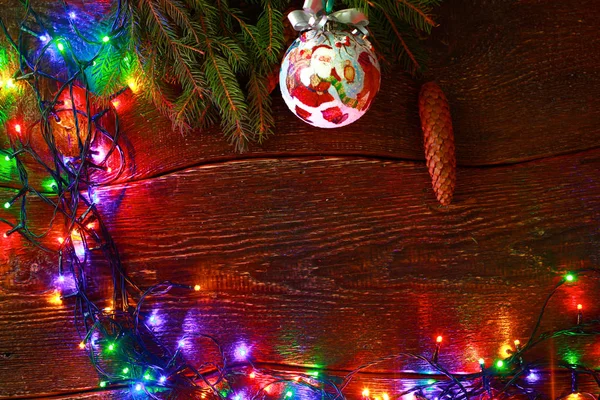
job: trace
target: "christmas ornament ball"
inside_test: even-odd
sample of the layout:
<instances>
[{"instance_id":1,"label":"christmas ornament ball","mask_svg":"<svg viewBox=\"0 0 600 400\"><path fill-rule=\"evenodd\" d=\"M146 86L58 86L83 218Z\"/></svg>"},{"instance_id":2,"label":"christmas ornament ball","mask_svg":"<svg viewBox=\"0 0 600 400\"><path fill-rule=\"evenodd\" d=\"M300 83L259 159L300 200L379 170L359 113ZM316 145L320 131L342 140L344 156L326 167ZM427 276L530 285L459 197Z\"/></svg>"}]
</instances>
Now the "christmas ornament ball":
<instances>
[{"instance_id":1,"label":"christmas ornament ball","mask_svg":"<svg viewBox=\"0 0 600 400\"><path fill-rule=\"evenodd\" d=\"M334 128L351 124L363 116L370 106L380 87L380 67L372 46L368 40L348 32L338 31L306 31L289 47L283 60L279 79L282 95L289 109L297 116L313 126L324 128Z\"/></svg>"}]
</instances>

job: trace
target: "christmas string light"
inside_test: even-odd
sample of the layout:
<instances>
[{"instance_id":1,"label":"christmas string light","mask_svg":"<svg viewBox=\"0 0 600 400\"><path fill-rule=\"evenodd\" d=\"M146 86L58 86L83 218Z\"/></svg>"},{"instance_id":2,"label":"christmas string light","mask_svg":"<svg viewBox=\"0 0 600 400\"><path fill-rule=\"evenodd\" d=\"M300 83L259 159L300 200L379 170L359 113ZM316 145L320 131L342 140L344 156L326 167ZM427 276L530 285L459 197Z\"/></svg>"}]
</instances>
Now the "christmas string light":
<instances>
[{"instance_id":1,"label":"christmas string light","mask_svg":"<svg viewBox=\"0 0 600 400\"><path fill-rule=\"evenodd\" d=\"M540 379L537 371L552 364L528 359L528 352L545 341L561 336L584 336L600 334L598 320L584 321L582 307L578 307L577 324L566 329L537 333L550 300L563 285L575 283L578 278L589 273L600 274L599 269L586 269L566 274L547 297L530 337L523 343L515 340L515 348L507 358L494 361L486 367L484 358L479 359L479 370L470 374L449 372L440 361L442 336L435 338L435 348L431 355L404 353L387 356L362 365L346 375L341 383L336 383L324 373L284 373L257 365L253 360L251 343L239 342L233 350L234 363L229 363L226 352L214 337L204 334L187 334L175 343L164 343L158 333L161 318L155 310L146 310L147 299L173 292L200 295L201 285L162 282L144 290L126 273L115 244L97 208L96 188L113 182L121 176L125 167L125 156L121 147L118 111L120 100L112 96L112 107L98 109L91 99L88 74L98 56L117 41L123 30L122 2L117 1L112 29L98 40L90 40L75 26L76 13L68 11L70 25L77 34L73 38L66 30L54 39L48 36L46 27L38 26L39 34L30 34L39 41L13 40L1 19L0 25L20 62L15 79L20 79L35 94L39 109L43 111L38 120L20 120L9 129L10 150L4 151L6 161L15 162L22 188L12 197L3 201L7 211L18 202L22 211L16 223L0 218L9 228L4 237L16 233L57 257L57 287L49 288L48 301L54 307L72 307L75 311L74 325L80 337L79 343L73 343L74 351L86 352L98 373L100 389L128 387L132 395L156 399L177 395L178 391L225 399L302 398L342 399L348 396L387 400L413 394L416 398L458 400L485 395L491 398L501 395L524 394L532 398L536 395L530 384ZM398 359L414 360L428 365L435 378L399 393L376 393L367 385L358 393L345 393L348 384L359 374L370 367ZM58 237L49 235L60 219L52 217L46 232L32 232L26 212L32 197L51 207L52 214L62 217L65 233ZM89 278L97 272L89 257L92 251L105 260L112 279L112 298L92 300L88 288ZM50 174L51 183L42 192L30 184L25 158L30 158ZM69 127L68 134L78 141L78 155L67 157L57 143L57 136L66 133L57 127ZM216 349L217 359L187 360L186 353L200 342ZM598 372L580 365L559 363L573 375L572 393L577 393L577 375L586 373L600 383ZM29 138L39 134L50 151L52 162L43 159ZM58 70L52 70L51 42L69 63ZM42 96L44 85L49 82L59 88L48 98ZM253 383L251 387L239 387L239 375L247 376ZM91 57L79 57L75 51L84 45ZM11 77L4 86L14 88L15 82ZM43 47L36 49L26 47L35 42ZM25 20L34 12L27 6ZM135 92L133 81L128 81L129 90Z\"/></svg>"}]
</instances>

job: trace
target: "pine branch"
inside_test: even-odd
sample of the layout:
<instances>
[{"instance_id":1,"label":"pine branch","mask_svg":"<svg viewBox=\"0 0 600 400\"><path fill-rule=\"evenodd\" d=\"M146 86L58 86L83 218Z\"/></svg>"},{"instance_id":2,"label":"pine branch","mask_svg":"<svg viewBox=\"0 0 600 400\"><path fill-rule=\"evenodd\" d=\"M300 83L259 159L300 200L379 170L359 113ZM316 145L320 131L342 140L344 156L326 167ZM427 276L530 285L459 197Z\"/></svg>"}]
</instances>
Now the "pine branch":
<instances>
[{"instance_id":1,"label":"pine branch","mask_svg":"<svg viewBox=\"0 0 600 400\"><path fill-rule=\"evenodd\" d=\"M267 90L267 76L280 61L285 43L283 9L288 9L292 0L210 0L133 0L129 4L131 14L130 43L133 43L147 79L147 94L159 108L172 119L175 127L185 130L195 126L205 126L213 122L218 112L223 132L238 149L245 148L249 140L261 141L273 132L274 122L271 109L271 99ZM417 29L428 33L435 24L430 12L441 0L340 0L349 7L362 9L369 16L373 42L381 54L391 54L405 64L407 69L414 71L421 69L423 56L415 46ZM106 79L117 81L117 74L110 70ZM230 5L237 4L242 10Z\"/></svg>"},{"instance_id":2,"label":"pine branch","mask_svg":"<svg viewBox=\"0 0 600 400\"><path fill-rule=\"evenodd\" d=\"M258 142L262 142L266 137L272 134L275 123L271 110L271 98L266 86L266 76L259 74L256 70L252 70L249 77L248 86L249 114L251 117L252 128Z\"/></svg>"},{"instance_id":3,"label":"pine branch","mask_svg":"<svg viewBox=\"0 0 600 400\"><path fill-rule=\"evenodd\" d=\"M154 59L151 79L164 79L160 72L166 72L171 68L176 78L176 82L183 88L183 94L167 105L159 104L171 117L175 127L185 131L195 124L202 123L202 119L206 114L208 92L203 72L199 66L199 59L203 54L202 50L198 48L201 41L201 37L198 23L191 20L190 11L182 2L166 0L140 0L138 10L143 22L147 28L149 36L156 40L149 45L158 47L159 51L150 51L150 57L165 57L171 61L167 65L160 67L160 71L155 70L158 62ZM155 101L163 101L164 95L154 93L152 96ZM156 90L160 85L155 82L151 87Z\"/></svg>"},{"instance_id":4,"label":"pine branch","mask_svg":"<svg viewBox=\"0 0 600 400\"><path fill-rule=\"evenodd\" d=\"M416 69L421 69L420 65L416 59L416 58L412 52L406 44L402 36L399 32L394 22L388 14L385 14L386 19L387 19L391 26L397 38L400 42L405 52L411 60L413 63Z\"/></svg>"},{"instance_id":5,"label":"pine branch","mask_svg":"<svg viewBox=\"0 0 600 400\"><path fill-rule=\"evenodd\" d=\"M283 15L278 10L274 8L270 1L264 1L265 10L258 20L257 26L260 36L260 38L266 40L262 48L268 61L272 63L277 62L283 46L283 30Z\"/></svg>"},{"instance_id":6,"label":"pine branch","mask_svg":"<svg viewBox=\"0 0 600 400\"><path fill-rule=\"evenodd\" d=\"M225 135L229 137L231 141L239 151L245 150L248 141L247 110L243 93L240 88L233 71L225 59L220 56L215 54L211 47L208 47L207 58L205 64L205 69L209 84L212 90L214 104L220 108L222 119L222 127Z\"/></svg>"},{"instance_id":7,"label":"pine branch","mask_svg":"<svg viewBox=\"0 0 600 400\"><path fill-rule=\"evenodd\" d=\"M395 0L401 8L405 8L404 14L410 22L411 20L411 25L418 27L425 31L431 27L439 26L437 24L428 14L431 10L430 8L424 5L421 1L417 0ZM423 22L429 25L429 26L423 24Z\"/></svg>"}]
</instances>

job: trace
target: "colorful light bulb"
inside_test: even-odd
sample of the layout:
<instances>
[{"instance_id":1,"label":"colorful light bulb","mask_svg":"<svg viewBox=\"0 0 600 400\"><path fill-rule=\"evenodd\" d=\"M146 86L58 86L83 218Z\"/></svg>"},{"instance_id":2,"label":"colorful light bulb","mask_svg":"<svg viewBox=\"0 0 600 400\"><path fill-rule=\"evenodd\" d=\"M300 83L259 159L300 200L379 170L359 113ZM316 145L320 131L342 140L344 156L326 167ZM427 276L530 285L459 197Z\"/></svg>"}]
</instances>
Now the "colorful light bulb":
<instances>
[{"instance_id":1,"label":"colorful light bulb","mask_svg":"<svg viewBox=\"0 0 600 400\"><path fill-rule=\"evenodd\" d=\"M365 397L369 397L370 393L370 390L368 388L364 388L362 392L362 396Z\"/></svg>"},{"instance_id":2,"label":"colorful light bulb","mask_svg":"<svg viewBox=\"0 0 600 400\"><path fill-rule=\"evenodd\" d=\"M100 381L99 386L103 388L107 386L107 382L105 381Z\"/></svg>"},{"instance_id":3,"label":"colorful light bulb","mask_svg":"<svg viewBox=\"0 0 600 400\"><path fill-rule=\"evenodd\" d=\"M569 274L566 274L564 278L566 282L571 282L575 281L575 275L571 273L567 273Z\"/></svg>"},{"instance_id":4,"label":"colorful light bulb","mask_svg":"<svg viewBox=\"0 0 600 400\"><path fill-rule=\"evenodd\" d=\"M49 302L55 305L60 305L62 304L62 300L60 291L56 290L55 290L50 297Z\"/></svg>"},{"instance_id":5,"label":"colorful light bulb","mask_svg":"<svg viewBox=\"0 0 600 400\"><path fill-rule=\"evenodd\" d=\"M138 91L139 87L138 83L137 82L134 78L130 78L127 82L129 88L130 88L132 92L136 93Z\"/></svg>"},{"instance_id":6,"label":"colorful light bulb","mask_svg":"<svg viewBox=\"0 0 600 400\"><path fill-rule=\"evenodd\" d=\"M437 335L436 342L437 344L438 342L438 344L442 342L443 340L443 338L440 334L438 337Z\"/></svg>"},{"instance_id":7,"label":"colorful light bulb","mask_svg":"<svg viewBox=\"0 0 600 400\"><path fill-rule=\"evenodd\" d=\"M14 80L12 78L8 78L10 79L7 79L6 83L6 87L9 88L13 88L15 87Z\"/></svg>"},{"instance_id":8,"label":"colorful light bulb","mask_svg":"<svg viewBox=\"0 0 600 400\"><path fill-rule=\"evenodd\" d=\"M178 342L178 346L179 348L183 348L185 345L185 341L184 339L180 339Z\"/></svg>"},{"instance_id":9,"label":"colorful light bulb","mask_svg":"<svg viewBox=\"0 0 600 400\"><path fill-rule=\"evenodd\" d=\"M4 159L6 160L4 161L10 161L11 159L9 155L6 155Z\"/></svg>"},{"instance_id":10,"label":"colorful light bulb","mask_svg":"<svg viewBox=\"0 0 600 400\"><path fill-rule=\"evenodd\" d=\"M20 133L21 133L21 128L20 124L15 124L14 127L15 132Z\"/></svg>"},{"instance_id":11,"label":"colorful light bulb","mask_svg":"<svg viewBox=\"0 0 600 400\"><path fill-rule=\"evenodd\" d=\"M122 371L124 375L125 374L129 373L129 371L130 371L128 367L125 367L125 369L124 367Z\"/></svg>"},{"instance_id":12,"label":"colorful light bulb","mask_svg":"<svg viewBox=\"0 0 600 400\"><path fill-rule=\"evenodd\" d=\"M254 371L249 374L249 378L254 379L255 379L256 375L256 374Z\"/></svg>"},{"instance_id":13,"label":"colorful light bulb","mask_svg":"<svg viewBox=\"0 0 600 400\"><path fill-rule=\"evenodd\" d=\"M246 360L250 354L250 350L248 346L244 343L239 343L241 344L238 344L234 351L234 356L236 360L241 361Z\"/></svg>"},{"instance_id":14,"label":"colorful light bulb","mask_svg":"<svg viewBox=\"0 0 600 400\"><path fill-rule=\"evenodd\" d=\"M499 368L503 368L504 366L504 361L502 360L498 360L496 363L496 367Z\"/></svg>"},{"instance_id":15,"label":"colorful light bulb","mask_svg":"<svg viewBox=\"0 0 600 400\"><path fill-rule=\"evenodd\" d=\"M110 37L108 36L104 36L102 39L102 40L104 43L108 43L110 41Z\"/></svg>"},{"instance_id":16,"label":"colorful light bulb","mask_svg":"<svg viewBox=\"0 0 600 400\"><path fill-rule=\"evenodd\" d=\"M46 43L48 42L50 38L47 35L43 34L38 37L40 41L44 42L42 43Z\"/></svg>"},{"instance_id":17,"label":"colorful light bulb","mask_svg":"<svg viewBox=\"0 0 600 400\"><path fill-rule=\"evenodd\" d=\"M65 49L64 44L60 42L58 42L57 45L57 49L61 52L63 52Z\"/></svg>"},{"instance_id":18,"label":"colorful light bulb","mask_svg":"<svg viewBox=\"0 0 600 400\"><path fill-rule=\"evenodd\" d=\"M79 347L80 349L84 349L86 348L85 341L84 343L83 341L79 343Z\"/></svg>"},{"instance_id":19,"label":"colorful light bulb","mask_svg":"<svg viewBox=\"0 0 600 400\"><path fill-rule=\"evenodd\" d=\"M382 399L385 400L389 400L389 395L387 393L383 393L382 395Z\"/></svg>"},{"instance_id":20,"label":"colorful light bulb","mask_svg":"<svg viewBox=\"0 0 600 400\"><path fill-rule=\"evenodd\" d=\"M151 375L149 373L145 373L143 377L145 381L146 380L150 380L151 379Z\"/></svg>"},{"instance_id":21,"label":"colorful light bulb","mask_svg":"<svg viewBox=\"0 0 600 400\"><path fill-rule=\"evenodd\" d=\"M141 391L143 389L143 385L141 383L137 383L135 386L135 390L137 391Z\"/></svg>"},{"instance_id":22,"label":"colorful light bulb","mask_svg":"<svg viewBox=\"0 0 600 400\"><path fill-rule=\"evenodd\" d=\"M7 209L11 207L11 203L9 202L5 202L4 204L4 208Z\"/></svg>"},{"instance_id":23,"label":"colorful light bulb","mask_svg":"<svg viewBox=\"0 0 600 400\"><path fill-rule=\"evenodd\" d=\"M483 358L479 358L478 363L482 366L486 365L485 364L485 360Z\"/></svg>"},{"instance_id":24,"label":"colorful light bulb","mask_svg":"<svg viewBox=\"0 0 600 400\"><path fill-rule=\"evenodd\" d=\"M527 375L526 380L530 382L537 382L539 379L540 378L538 374L533 371L532 371Z\"/></svg>"},{"instance_id":25,"label":"colorful light bulb","mask_svg":"<svg viewBox=\"0 0 600 400\"><path fill-rule=\"evenodd\" d=\"M517 339L515 340L514 341L515 346L520 346L520 340Z\"/></svg>"},{"instance_id":26,"label":"colorful light bulb","mask_svg":"<svg viewBox=\"0 0 600 400\"><path fill-rule=\"evenodd\" d=\"M285 395L286 398L291 398L293 394L292 391L288 390Z\"/></svg>"},{"instance_id":27,"label":"colorful light bulb","mask_svg":"<svg viewBox=\"0 0 600 400\"><path fill-rule=\"evenodd\" d=\"M583 308L582 304L577 304L577 310L581 311Z\"/></svg>"},{"instance_id":28,"label":"colorful light bulb","mask_svg":"<svg viewBox=\"0 0 600 400\"><path fill-rule=\"evenodd\" d=\"M77 16L75 12L73 11L72 10L69 14L69 17L72 19L76 19Z\"/></svg>"},{"instance_id":29,"label":"colorful light bulb","mask_svg":"<svg viewBox=\"0 0 600 400\"><path fill-rule=\"evenodd\" d=\"M196 284L194 287L195 292L196 291L200 291L201 288L200 285Z\"/></svg>"},{"instance_id":30,"label":"colorful light bulb","mask_svg":"<svg viewBox=\"0 0 600 400\"><path fill-rule=\"evenodd\" d=\"M165 376L161 376L159 379L159 383L165 383L167 378Z\"/></svg>"},{"instance_id":31,"label":"colorful light bulb","mask_svg":"<svg viewBox=\"0 0 600 400\"><path fill-rule=\"evenodd\" d=\"M109 350L107 351L113 351L115 350L115 346L112 342L111 344L109 344L107 349Z\"/></svg>"}]
</instances>

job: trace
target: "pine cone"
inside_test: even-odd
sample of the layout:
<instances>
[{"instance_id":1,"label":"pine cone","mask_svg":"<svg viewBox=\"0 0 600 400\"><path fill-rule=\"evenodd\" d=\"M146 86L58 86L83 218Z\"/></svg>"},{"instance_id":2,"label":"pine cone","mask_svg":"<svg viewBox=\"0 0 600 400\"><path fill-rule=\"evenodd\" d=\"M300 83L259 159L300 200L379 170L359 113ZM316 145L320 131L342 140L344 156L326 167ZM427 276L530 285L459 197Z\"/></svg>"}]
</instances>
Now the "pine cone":
<instances>
[{"instance_id":1,"label":"pine cone","mask_svg":"<svg viewBox=\"0 0 600 400\"><path fill-rule=\"evenodd\" d=\"M447 205L451 203L456 183L456 162L453 129L448 102L441 88L434 82L429 82L422 86L419 97L419 110L422 128L424 135L424 144L426 160L430 175L432 179L432 185L438 201L443 205Z\"/></svg>"}]
</instances>

